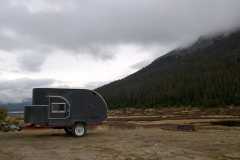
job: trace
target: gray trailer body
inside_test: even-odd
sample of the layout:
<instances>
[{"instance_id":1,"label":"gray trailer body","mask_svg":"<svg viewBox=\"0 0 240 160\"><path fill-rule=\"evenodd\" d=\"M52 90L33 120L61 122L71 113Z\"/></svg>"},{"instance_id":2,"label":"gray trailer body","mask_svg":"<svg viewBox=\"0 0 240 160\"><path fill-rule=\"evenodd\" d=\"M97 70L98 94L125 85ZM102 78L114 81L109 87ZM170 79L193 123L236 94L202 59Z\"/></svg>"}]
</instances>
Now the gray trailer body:
<instances>
[{"instance_id":1,"label":"gray trailer body","mask_svg":"<svg viewBox=\"0 0 240 160\"><path fill-rule=\"evenodd\" d=\"M33 88L32 102L32 106L25 106L24 117L25 123L29 123L34 125L47 126L55 128L61 128L70 127L79 122L86 124L99 124L107 118L107 105L105 101L101 95L94 91L83 89L69 89L47 88Z\"/></svg>"}]
</instances>

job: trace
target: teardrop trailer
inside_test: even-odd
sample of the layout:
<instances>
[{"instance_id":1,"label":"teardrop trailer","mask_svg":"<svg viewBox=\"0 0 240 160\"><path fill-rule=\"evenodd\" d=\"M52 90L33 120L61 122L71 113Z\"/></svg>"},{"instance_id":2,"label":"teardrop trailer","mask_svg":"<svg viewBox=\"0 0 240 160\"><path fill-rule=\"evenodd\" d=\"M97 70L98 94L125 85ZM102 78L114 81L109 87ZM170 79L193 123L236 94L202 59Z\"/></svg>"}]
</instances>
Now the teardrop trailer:
<instances>
[{"instance_id":1,"label":"teardrop trailer","mask_svg":"<svg viewBox=\"0 0 240 160\"><path fill-rule=\"evenodd\" d=\"M64 129L67 134L73 135L79 137L84 136L87 130L86 125L95 125L99 124L104 121L107 117L107 105L103 97L98 93L94 91L85 89L70 89L48 88L34 88L32 95L32 105L28 106L25 106L24 113L24 120L26 124L30 124L34 126L40 126L58 129Z\"/></svg>"}]
</instances>

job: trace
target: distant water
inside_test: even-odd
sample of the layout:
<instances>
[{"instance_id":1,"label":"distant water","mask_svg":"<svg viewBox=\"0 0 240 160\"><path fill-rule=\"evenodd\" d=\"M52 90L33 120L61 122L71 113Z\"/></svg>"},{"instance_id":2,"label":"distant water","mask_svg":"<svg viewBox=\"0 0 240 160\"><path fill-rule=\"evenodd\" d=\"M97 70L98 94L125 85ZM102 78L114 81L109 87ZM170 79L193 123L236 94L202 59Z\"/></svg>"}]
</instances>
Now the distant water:
<instances>
[{"instance_id":1,"label":"distant water","mask_svg":"<svg viewBox=\"0 0 240 160\"><path fill-rule=\"evenodd\" d=\"M24 115L24 111L9 111L8 114L10 116L19 117L23 117Z\"/></svg>"}]
</instances>

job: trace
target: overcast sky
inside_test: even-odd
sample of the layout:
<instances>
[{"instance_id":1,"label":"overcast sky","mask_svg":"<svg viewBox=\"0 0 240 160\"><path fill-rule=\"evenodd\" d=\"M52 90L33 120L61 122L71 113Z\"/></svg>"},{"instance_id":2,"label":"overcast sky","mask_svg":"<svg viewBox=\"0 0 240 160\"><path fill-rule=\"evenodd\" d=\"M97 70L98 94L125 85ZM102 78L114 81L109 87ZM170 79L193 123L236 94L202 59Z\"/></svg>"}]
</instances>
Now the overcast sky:
<instances>
[{"instance_id":1,"label":"overcast sky","mask_svg":"<svg viewBox=\"0 0 240 160\"><path fill-rule=\"evenodd\" d=\"M231 30L240 26L240 0L117 0L24 0L0 0L0 102L19 102L31 96L31 89L34 87L57 87L88 88L92 89L99 86L124 77L136 71L150 63L154 59L181 45L185 45L195 40L200 36Z\"/></svg>"}]
</instances>

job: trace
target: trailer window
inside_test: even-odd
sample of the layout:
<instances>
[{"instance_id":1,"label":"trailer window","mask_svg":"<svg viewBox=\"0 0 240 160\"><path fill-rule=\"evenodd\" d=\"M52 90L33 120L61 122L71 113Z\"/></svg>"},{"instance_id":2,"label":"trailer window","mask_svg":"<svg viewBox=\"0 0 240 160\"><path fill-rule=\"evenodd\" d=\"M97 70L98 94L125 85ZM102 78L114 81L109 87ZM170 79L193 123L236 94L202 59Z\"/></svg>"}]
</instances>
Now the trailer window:
<instances>
[{"instance_id":1,"label":"trailer window","mask_svg":"<svg viewBox=\"0 0 240 160\"><path fill-rule=\"evenodd\" d=\"M51 106L51 112L54 113L65 113L66 111L66 104L64 103L52 103Z\"/></svg>"}]
</instances>

